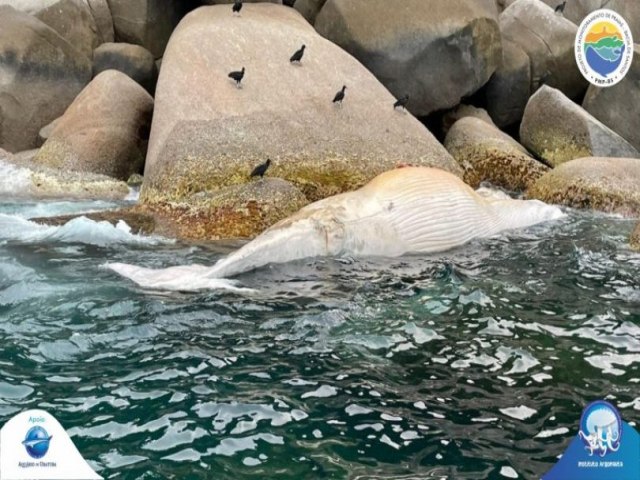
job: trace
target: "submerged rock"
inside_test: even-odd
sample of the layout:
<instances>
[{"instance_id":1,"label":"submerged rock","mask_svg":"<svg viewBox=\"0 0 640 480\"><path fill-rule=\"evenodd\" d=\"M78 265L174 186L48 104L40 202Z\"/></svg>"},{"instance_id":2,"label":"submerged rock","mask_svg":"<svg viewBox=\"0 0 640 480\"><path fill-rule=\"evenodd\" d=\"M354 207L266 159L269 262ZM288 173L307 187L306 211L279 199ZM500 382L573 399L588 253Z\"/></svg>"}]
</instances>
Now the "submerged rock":
<instances>
[{"instance_id":1,"label":"submerged rock","mask_svg":"<svg viewBox=\"0 0 640 480\"><path fill-rule=\"evenodd\" d=\"M528 191L528 196L550 203L561 204L576 208L592 209L632 216L640 216L640 159L620 158L605 158L592 157L577 159L563 164L542 176Z\"/></svg>"},{"instance_id":2,"label":"submerged rock","mask_svg":"<svg viewBox=\"0 0 640 480\"><path fill-rule=\"evenodd\" d=\"M574 45L577 32L577 26L562 16L555 13L554 10L540 0L517 0L500 15L500 28L504 40L515 43L526 53L530 60L531 76L530 91L536 91L543 83L558 89L571 98L579 97L586 89L589 84L579 71L575 60Z\"/></svg>"},{"instance_id":3,"label":"submerged rock","mask_svg":"<svg viewBox=\"0 0 640 480\"><path fill-rule=\"evenodd\" d=\"M12 152L30 149L38 146L38 133L41 128L60 116L90 79L91 69L89 58L72 46L54 30L36 18L7 6L0 6L0 69L2 76L0 83L0 146Z\"/></svg>"},{"instance_id":4,"label":"submerged rock","mask_svg":"<svg viewBox=\"0 0 640 480\"><path fill-rule=\"evenodd\" d=\"M593 156L639 158L640 153L628 142L569 99L558 90L544 85L531 98L527 105L520 129L521 143L553 167L574 159Z\"/></svg>"},{"instance_id":5,"label":"submerged rock","mask_svg":"<svg viewBox=\"0 0 640 480\"><path fill-rule=\"evenodd\" d=\"M501 62L501 44L495 0L453 0L441 1L407 0L396 2L385 0L328 0L318 16L315 25L319 33L342 47L357 58L398 98L406 94L410 95L409 111L417 115L426 115L437 110L453 107L459 103L462 97L472 94L485 84Z\"/></svg>"},{"instance_id":6,"label":"submerged rock","mask_svg":"<svg viewBox=\"0 0 640 480\"><path fill-rule=\"evenodd\" d=\"M394 97L354 58L317 34L298 12L290 8L266 3L244 5L242 18L231 18L228 6L202 7L187 15L173 34L164 57L156 94L156 104L141 199L148 204L167 201L182 201L199 192L212 192L225 186L247 182L252 168L269 157L275 162L268 174L282 178L298 186L310 201L359 187L373 177L401 162L433 166L461 174L461 170L453 159L420 122L410 115L393 109ZM228 78L228 72L247 67L242 89ZM289 58L303 44L308 46L301 66L290 65ZM335 94L343 85L347 85L346 98L341 107L332 103Z\"/></svg>"},{"instance_id":7,"label":"submerged rock","mask_svg":"<svg viewBox=\"0 0 640 480\"><path fill-rule=\"evenodd\" d=\"M636 149L640 151L640 45L636 44L630 70L624 78L616 85L606 88L601 88L591 85L588 90L583 103L583 108L592 115L631 143Z\"/></svg>"},{"instance_id":8,"label":"submerged rock","mask_svg":"<svg viewBox=\"0 0 640 480\"><path fill-rule=\"evenodd\" d=\"M97 48L94 52L93 59L93 75L95 76L104 71L112 69L122 72L134 80L146 89L152 96L155 89L158 73L154 57L149 51L142 46L124 43L104 43Z\"/></svg>"},{"instance_id":9,"label":"submerged rock","mask_svg":"<svg viewBox=\"0 0 640 480\"><path fill-rule=\"evenodd\" d=\"M465 117L454 124L446 137L445 146L464 169L464 181L476 189L482 181L487 181L497 186L516 191L524 190L546 172L548 168L530 156L526 149L509 136L491 124L477 118Z\"/></svg>"},{"instance_id":10,"label":"submerged rock","mask_svg":"<svg viewBox=\"0 0 640 480\"><path fill-rule=\"evenodd\" d=\"M108 70L98 75L82 92L58 121L35 158L35 162L44 166L80 172L98 173L125 180L132 174L142 172L153 108L153 99L143 88L127 76L114 70Z\"/></svg>"}]
</instances>

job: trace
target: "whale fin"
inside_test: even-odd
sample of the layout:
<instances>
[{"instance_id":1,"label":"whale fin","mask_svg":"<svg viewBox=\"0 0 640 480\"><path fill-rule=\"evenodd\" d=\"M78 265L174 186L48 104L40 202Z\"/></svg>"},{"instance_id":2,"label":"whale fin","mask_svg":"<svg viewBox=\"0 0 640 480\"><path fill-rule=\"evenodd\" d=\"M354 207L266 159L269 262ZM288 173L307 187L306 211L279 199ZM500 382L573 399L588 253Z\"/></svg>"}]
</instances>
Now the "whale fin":
<instances>
[{"instance_id":1,"label":"whale fin","mask_svg":"<svg viewBox=\"0 0 640 480\"><path fill-rule=\"evenodd\" d=\"M153 269L121 263L108 263L103 266L132 281L143 288L157 290L191 292L202 290L225 290L237 293L251 293L256 291L248 288L239 287L237 281L223 278L210 278L211 268L201 265L176 266L163 269Z\"/></svg>"}]
</instances>

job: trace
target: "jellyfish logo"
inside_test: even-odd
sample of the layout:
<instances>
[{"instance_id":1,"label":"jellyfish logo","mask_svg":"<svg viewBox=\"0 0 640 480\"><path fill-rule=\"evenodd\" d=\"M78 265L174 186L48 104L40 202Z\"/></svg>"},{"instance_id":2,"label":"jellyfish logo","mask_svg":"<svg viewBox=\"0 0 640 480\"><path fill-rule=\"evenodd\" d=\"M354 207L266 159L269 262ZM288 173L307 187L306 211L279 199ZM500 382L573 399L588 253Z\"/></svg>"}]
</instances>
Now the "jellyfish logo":
<instances>
[{"instance_id":1,"label":"jellyfish logo","mask_svg":"<svg viewBox=\"0 0 640 480\"><path fill-rule=\"evenodd\" d=\"M575 43L575 54L578 67L585 78L594 85L601 87L613 86L623 79L629 70L632 62L634 45L631 31L624 18L614 11L606 9L601 9L593 12L584 19L578 30Z\"/></svg>"},{"instance_id":2,"label":"jellyfish logo","mask_svg":"<svg viewBox=\"0 0 640 480\"><path fill-rule=\"evenodd\" d=\"M49 450L50 442L52 438L42 426L33 426L27 433L22 443L25 447L28 454L35 459L39 459L45 456Z\"/></svg>"},{"instance_id":3,"label":"jellyfish logo","mask_svg":"<svg viewBox=\"0 0 640 480\"><path fill-rule=\"evenodd\" d=\"M600 400L592 403L587 406L584 411L581 418L579 435L585 444L585 448L589 453L590 456L597 455L603 457L610 453L615 452L620 448L621 437L622 433L622 421L620 415L613 405L605 401Z\"/></svg>"}]
</instances>

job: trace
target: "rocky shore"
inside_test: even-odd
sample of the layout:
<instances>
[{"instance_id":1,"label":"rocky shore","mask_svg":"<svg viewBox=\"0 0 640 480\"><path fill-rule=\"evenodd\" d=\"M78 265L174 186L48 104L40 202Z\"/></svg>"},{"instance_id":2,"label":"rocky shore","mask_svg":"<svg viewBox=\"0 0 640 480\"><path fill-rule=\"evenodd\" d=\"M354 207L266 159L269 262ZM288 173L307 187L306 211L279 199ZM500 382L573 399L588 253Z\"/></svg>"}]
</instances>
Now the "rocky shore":
<instances>
[{"instance_id":1,"label":"rocky shore","mask_svg":"<svg viewBox=\"0 0 640 480\"><path fill-rule=\"evenodd\" d=\"M572 0L563 15L554 12L555 0L297 0L291 9L279 0L245 3L239 15L233 15L229 0L32 0L5 0L0 3L0 67L5 79L0 86L0 161L12 175L0 183L6 192L42 197L122 199L129 191L125 182L133 175L143 175L140 202L131 210L103 215L113 221L123 217L146 233L155 229L188 240L252 237L312 201L358 188L382 172L407 165L433 166L454 173L475 188L485 182L518 194L576 208L596 209L632 217L640 217L640 46L636 44L631 69L625 79L609 89L591 86L577 69L573 46L580 21L590 12L605 5L625 16L636 39L640 38L640 9L636 1ZM264 178L249 178L250 171L269 157L272 162ZM228 77L229 72L245 68L240 86ZM290 56L304 44L305 50L300 63L290 63ZM331 101L343 85L347 87L341 105ZM407 95L406 109L393 104ZM639 244L637 230L632 245Z\"/></svg>"}]
</instances>

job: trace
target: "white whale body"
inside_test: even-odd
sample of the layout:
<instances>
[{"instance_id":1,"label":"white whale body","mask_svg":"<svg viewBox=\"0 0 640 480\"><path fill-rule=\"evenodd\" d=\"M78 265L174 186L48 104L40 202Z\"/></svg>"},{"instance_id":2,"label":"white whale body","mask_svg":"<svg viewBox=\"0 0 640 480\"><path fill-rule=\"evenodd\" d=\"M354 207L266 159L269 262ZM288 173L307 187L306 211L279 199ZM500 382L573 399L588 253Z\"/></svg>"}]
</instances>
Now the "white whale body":
<instances>
[{"instance_id":1,"label":"white whale body","mask_svg":"<svg viewBox=\"0 0 640 480\"><path fill-rule=\"evenodd\" d=\"M561 209L536 200L519 200L481 196L452 174L438 169L422 167L407 167L383 173L358 190L330 197L306 206L290 217L279 222L236 251L211 266L195 265L171 267L164 269L151 269L118 263L108 264L107 267L145 288L186 291L223 288L239 289L227 278L268 265L313 257L346 255L358 257L373 256L395 257L408 253L425 253L438 252L462 245L473 239L489 237L506 230L522 228L562 217Z\"/></svg>"}]
</instances>

